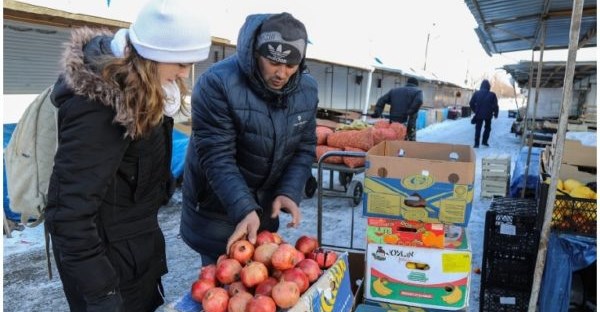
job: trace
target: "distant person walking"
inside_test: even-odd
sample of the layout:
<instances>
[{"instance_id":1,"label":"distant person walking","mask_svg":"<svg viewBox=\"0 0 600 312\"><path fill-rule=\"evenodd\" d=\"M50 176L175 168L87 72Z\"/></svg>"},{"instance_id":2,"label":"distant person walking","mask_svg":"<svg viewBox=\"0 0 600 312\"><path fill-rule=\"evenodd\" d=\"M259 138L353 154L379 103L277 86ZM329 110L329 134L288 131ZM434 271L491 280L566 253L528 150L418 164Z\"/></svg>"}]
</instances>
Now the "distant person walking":
<instances>
[{"instance_id":1,"label":"distant person walking","mask_svg":"<svg viewBox=\"0 0 600 312\"><path fill-rule=\"evenodd\" d=\"M406 140L412 141L416 141L416 120L418 116L418 112L423 103L423 92L418 87L418 79L411 77L407 80L406 86L394 88L378 99L375 107L375 111L372 115L373 118L381 118L385 104L390 104L390 111L389 118L390 122L399 122L405 124L407 127L407 133Z\"/></svg>"},{"instance_id":2,"label":"distant person walking","mask_svg":"<svg viewBox=\"0 0 600 312\"><path fill-rule=\"evenodd\" d=\"M497 118L499 110L497 97L495 93L490 91L491 86L488 80L483 80L480 86L480 89L474 93L469 103L471 109L474 113L473 121L475 125L475 137L474 148L478 148L480 143L481 128L485 121L485 125L483 135L481 142L484 146L489 146L488 142L491 130L491 125L492 117Z\"/></svg>"}]
</instances>

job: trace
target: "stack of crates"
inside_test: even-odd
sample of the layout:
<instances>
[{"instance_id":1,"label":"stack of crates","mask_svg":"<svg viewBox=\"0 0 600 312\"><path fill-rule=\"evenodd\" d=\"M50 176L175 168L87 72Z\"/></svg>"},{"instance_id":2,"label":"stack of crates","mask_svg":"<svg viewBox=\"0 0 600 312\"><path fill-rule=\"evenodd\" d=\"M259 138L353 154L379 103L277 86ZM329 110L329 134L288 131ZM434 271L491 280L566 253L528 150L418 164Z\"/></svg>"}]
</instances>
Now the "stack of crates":
<instances>
[{"instance_id":1,"label":"stack of crates","mask_svg":"<svg viewBox=\"0 0 600 312\"><path fill-rule=\"evenodd\" d=\"M503 154L499 155L494 155L482 158L482 168L481 189L480 196L483 198L506 197L508 191L510 180L511 158L509 154Z\"/></svg>"},{"instance_id":2,"label":"stack of crates","mask_svg":"<svg viewBox=\"0 0 600 312\"><path fill-rule=\"evenodd\" d=\"M482 270L480 294L480 312L512 312L527 311L529 302L535 267L540 234L540 229L536 201L532 199L495 198L486 214L484 240L484 252L482 262Z\"/></svg>"}]
</instances>

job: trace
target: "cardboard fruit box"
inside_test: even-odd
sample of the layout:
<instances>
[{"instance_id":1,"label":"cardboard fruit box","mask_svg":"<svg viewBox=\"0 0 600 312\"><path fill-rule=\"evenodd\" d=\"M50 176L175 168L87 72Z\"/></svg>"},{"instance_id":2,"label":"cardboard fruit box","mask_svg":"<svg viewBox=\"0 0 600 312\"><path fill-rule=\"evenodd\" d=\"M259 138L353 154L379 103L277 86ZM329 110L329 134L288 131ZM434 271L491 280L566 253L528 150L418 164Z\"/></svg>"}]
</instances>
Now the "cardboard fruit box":
<instances>
[{"instance_id":1,"label":"cardboard fruit box","mask_svg":"<svg viewBox=\"0 0 600 312\"><path fill-rule=\"evenodd\" d=\"M466 227L469 221L474 191L475 169L476 158L472 148L466 145L461 145L404 141L383 141L370 149L366 156L363 205L363 215L370 217L378 217L434 223L452 224Z\"/></svg>"},{"instance_id":2,"label":"cardboard fruit box","mask_svg":"<svg viewBox=\"0 0 600 312\"><path fill-rule=\"evenodd\" d=\"M466 250L468 249L468 243L466 229L463 227L452 225L436 223L425 223L416 221L369 217L367 220L367 243L387 244L419 247L436 248L444 248Z\"/></svg>"},{"instance_id":3,"label":"cardboard fruit box","mask_svg":"<svg viewBox=\"0 0 600 312\"><path fill-rule=\"evenodd\" d=\"M359 305L355 311L356 312L446 312L449 310L434 309L403 305L376 301L366 299L363 304ZM457 311L467 311L466 308Z\"/></svg>"},{"instance_id":4,"label":"cardboard fruit box","mask_svg":"<svg viewBox=\"0 0 600 312\"><path fill-rule=\"evenodd\" d=\"M447 249L438 249L379 244L368 244L366 254L365 299L403 305L446 310L461 310L468 306L472 252Z\"/></svg>"},{"instance_id":5,"label":"cardboard fruit box","mask_svg":"<svg viewBox=\"0 0 600 312\"><path fill-rule=\"evenodd\" d=\"M399 245L427 247L432 248L444 248L444 225L439 223L425 223L416 221L369 217L367 220L367 243L373 243Z\"/></svg>"},{"instance_id":6,"label":"cardboard fruit box","mask_svg":"<svg viewBox=\"0 0 600 312\"><path fill-rule=\"evenodd\" d=\"M564 142L564 146L562 158L562 163L577 166L591 167L596 168L597 166L597 146L592 146L584 145L580 140L574 139L566 139ZM556 147L557 139L556 135L553 136L552 144L550 149L553 156L556 152L555 151Z\"/></svg>"},{"instance_id":7,"label":"cardboard fruit box","mask_svg":"<svg viewBox=\"0 0 600 312\"><path fill-rule=\"evenodd\" d=\"M353 254L353 259L349 259L349 252L338 252L338 258L334 264L323 273L321 277L310 286L302 295L296 305L286 310L277 309L280 311L292 312L319 311L328 312L333 311L348 312L353 310L355 303L355 293L352 288L350 269L351 261L364 263L356 254ZM189 291L177 301L166 306L166 311L173 312L199 312L203 311L201 304L193 300ZM364 259L364 255L358 256Z\"/></svg>"},{"instance_id":8,"label":"cardboard fruit box","mask_svg":"<svg viewBox=\"0 0 600 312\"><path fill-rule=\"evenodd\" d=\"M351 284L349 259L348 252L338 254L338 260L315 282L302 295L296 305L286 311L290 312L321 311L338 311L343 312L352 310L354 306L354 295Z\"/></svg>"}]
</instances>

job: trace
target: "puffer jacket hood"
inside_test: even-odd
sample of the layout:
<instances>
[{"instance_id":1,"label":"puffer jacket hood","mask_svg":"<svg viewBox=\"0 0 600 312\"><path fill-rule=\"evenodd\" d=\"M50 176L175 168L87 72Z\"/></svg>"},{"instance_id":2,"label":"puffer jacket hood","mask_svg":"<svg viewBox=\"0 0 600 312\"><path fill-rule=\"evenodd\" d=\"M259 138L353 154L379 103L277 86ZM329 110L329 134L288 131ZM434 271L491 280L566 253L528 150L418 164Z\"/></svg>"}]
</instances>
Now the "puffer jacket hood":
<instances>
[{"instance_id":1,"label":"puffer jacket hood","mask_svg":"<svg viewBox=\"0 0 600 312\"><path fill-rule=\"evenodd\" d=\"M254 14L248 16L244 24L239 31L236 50L238 63L242 71L247 77L250 82L249 84L252 89L266 99L279 99L274 102L276 106L286 106L286 95L296 89L299 84L302 77L302 73L305 69L305 58L300 62L298 70L290 79L282 90L274 90L269 88L262 78L259 71L254 52L255 48L255 38L263 22L274 14ZM306 55L306 50L303 54Z\"/></svg>"},{"instance_id":2,"label":"puffer jacket hood","mask_svg":"<svg viewBox=\"0 0 600 312\"><path fill-rule=\"evenodd\" d=\"M485 79L481 82L480 89L481 90L490 91L491 87L491 86L488 80L486 79Z\"/></svg>"},{"instance_id":3,"label":"puffer jacket hood","mask_svg":"<svg viewBox=\"0 0 600 312\"><path fill-rule=\"evenodd\" d=\"M101 76L101 63L114 56L109 46L114 33L104 29L93 29L84 27L73 30L71 40L67 45L62 57L62 74L56 83L51 98L55 106L59 107L65 101L75 95L82 96L101 103L106 106L111 107L116 113L114 119L115 123L123 126L126 130L125 135L131 137L135 129L135 121L133 112L129 111L123 103L124 95L115 83L107 81Z\"/></svg>"}]
</instances>

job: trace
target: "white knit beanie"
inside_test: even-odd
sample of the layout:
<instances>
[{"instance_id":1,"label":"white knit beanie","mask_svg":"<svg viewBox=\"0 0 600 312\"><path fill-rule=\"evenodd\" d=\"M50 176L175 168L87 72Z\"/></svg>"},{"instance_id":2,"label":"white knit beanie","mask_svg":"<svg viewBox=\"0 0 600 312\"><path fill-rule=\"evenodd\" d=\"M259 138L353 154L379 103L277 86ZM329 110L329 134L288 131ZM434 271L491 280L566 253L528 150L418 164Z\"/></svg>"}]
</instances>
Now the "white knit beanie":
<instances>
[{"instance_id":1,"label":"white knit beanie","mask_svg":"<svg viewBox=\"0 0 600 312\"><path fill-rule=\"evenodd\" d=\"M142 57L162 63L192 63L204 60L208 57L211 44L211 37L207 19L194 10L194 0L150 0L140 12L136 20L129 28L129 37L134 47Z\"/></svg>"}]
</instances>

